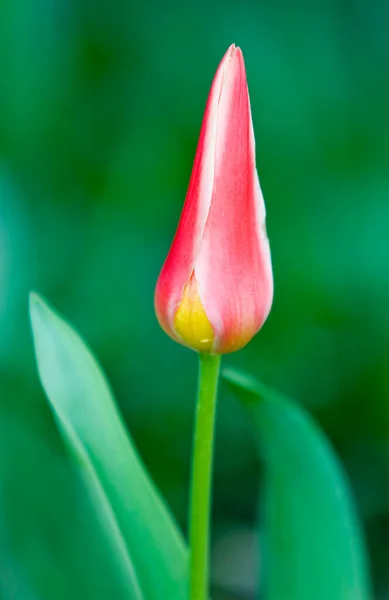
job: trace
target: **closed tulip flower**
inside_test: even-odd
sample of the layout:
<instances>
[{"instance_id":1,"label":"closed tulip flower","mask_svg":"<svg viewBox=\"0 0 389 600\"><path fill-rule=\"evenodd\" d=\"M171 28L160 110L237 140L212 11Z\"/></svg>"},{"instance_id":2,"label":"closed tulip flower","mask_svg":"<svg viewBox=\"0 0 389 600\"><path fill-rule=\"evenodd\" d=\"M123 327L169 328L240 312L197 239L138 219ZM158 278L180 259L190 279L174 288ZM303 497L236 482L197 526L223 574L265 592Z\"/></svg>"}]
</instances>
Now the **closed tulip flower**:
<instances>
[{"instance_id":1,"label":"closed tulip flower","mask_svg":"<svg viewBox=\"0 0 389 600\"><path fill-rule=\"evenodd\" d=\"M155 310L162 328L175 340L198 351L219 354L235 351L246 345L262 326L271 308L273 293L273 283L270 251L265 225L265 207L256 168L254 135L244 62L241 49L232 45L224 56L214 78L207 103L191 177L177 232L159 277L155 293Z\"/></svg>"}]
</instances>

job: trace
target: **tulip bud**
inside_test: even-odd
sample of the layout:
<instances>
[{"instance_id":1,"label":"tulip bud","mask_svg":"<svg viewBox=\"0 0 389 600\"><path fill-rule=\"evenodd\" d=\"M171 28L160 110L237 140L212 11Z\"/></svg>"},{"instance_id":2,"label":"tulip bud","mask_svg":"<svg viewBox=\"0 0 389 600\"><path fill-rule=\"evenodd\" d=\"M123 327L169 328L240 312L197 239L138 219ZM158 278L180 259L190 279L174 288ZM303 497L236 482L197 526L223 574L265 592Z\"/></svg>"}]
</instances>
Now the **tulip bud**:
<instances>
[{"instance_id":1,"label":"tulip bud","mask_svg":"<svg viewBox=\"0 0 389 600\"><path fill-rule=\"evenodd\" d=\"M246 345L264 323L270 310L273 296L273 280L269 244L265 227L265 208L255 164L255 144L244 62L241 50L232 44L225 55L215 75L207 103L188 191L176 235L159 277L155 293L155 306L157 317L163 329L175 340L198 351L213 353L229 353Z\"/></svg>"}]
</instances>

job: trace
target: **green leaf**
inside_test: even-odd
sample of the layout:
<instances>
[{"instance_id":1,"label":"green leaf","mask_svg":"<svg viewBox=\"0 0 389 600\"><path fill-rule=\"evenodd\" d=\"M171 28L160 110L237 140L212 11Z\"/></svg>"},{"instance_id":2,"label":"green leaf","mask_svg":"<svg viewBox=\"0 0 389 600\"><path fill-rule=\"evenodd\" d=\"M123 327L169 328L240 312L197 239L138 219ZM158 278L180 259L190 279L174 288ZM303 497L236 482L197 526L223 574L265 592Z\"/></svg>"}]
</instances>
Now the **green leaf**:
<instances>
[{"instance_id":1,"label":"green leaf","mask_svg":"<svg viewBox=\"0 0 389 600\"><path fill-rule=\"evenodd\" d=\"M133 563L144 597L148 600L183 600L187 597L188 567L188 553L183 539L164 503L148 475L127 432L115 405L111 392L97 363L84 343L75 332L36 295L32 293L30 302L31 316L39 374L50 404L62 434L80 468L85 470L107 515L111 515L111 523L118 540L122 541Z\"/></svg>"},{"instance_id":2,"label":"green leaf","mask_svg":"<svg viewBox=\"0 0 389 600\"><path fill-rule=\"evenodd\" d=\"M1 410L0 424L0 600L80 600L136 600L142 598L126 549L118 536L110 514L105 512L106 504L99 502L99 492L90 480L87 472L73 468L64 458L57 442L38 418L32 422L19 411L15 414ZM15 407L20 408L20 400Z\"/></svg>"},{"instance_id":3,"label":"green leaf","mask_svg":"<svg viewBox=\"0 0 389 600\"><path fill-rule=\"evenodd\" d=\"M253 423L260 455L264 463L266 478L265 486L264 567L265 596L267 600L366 600L371 597L367 565L361 532L354 505L345 476L326 437L307 413L282 395L266 387L250 377L228 368L223 374L229 385L243 403Z\"/></svg>"}]
</instances>

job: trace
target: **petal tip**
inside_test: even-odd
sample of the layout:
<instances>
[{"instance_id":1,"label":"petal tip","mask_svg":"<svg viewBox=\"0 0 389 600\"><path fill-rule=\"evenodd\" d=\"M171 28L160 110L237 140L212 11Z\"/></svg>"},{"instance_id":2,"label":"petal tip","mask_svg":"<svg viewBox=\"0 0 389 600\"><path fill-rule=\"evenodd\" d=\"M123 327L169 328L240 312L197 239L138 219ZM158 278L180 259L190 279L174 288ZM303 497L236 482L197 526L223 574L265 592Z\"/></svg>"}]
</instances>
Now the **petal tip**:
<instances>
[{"instance_id":1,"label":"petal tip","mask_svg":"<svg viewBox=\"0 0 389 600\"><path fill-rule=\"evenodd\" d=\"M224 73L231 72L236 74L240 74L240 76L245 78L244 60L242 51L240 47L235 45L236 44L231 44L224 56L221 62L221 64Z\"/></svg>"},{"instance_id":2,"label":"petal tip","mask_svg":"<svg viewBox=\"0 0 389 600\"><path fill-rule=\"evenodd\" d=\"M241 58L243 55L241 48L234 43L230 45L226 53L226 57L231 58L229 59L236 58Z\"/></svg>"}]
</instances>

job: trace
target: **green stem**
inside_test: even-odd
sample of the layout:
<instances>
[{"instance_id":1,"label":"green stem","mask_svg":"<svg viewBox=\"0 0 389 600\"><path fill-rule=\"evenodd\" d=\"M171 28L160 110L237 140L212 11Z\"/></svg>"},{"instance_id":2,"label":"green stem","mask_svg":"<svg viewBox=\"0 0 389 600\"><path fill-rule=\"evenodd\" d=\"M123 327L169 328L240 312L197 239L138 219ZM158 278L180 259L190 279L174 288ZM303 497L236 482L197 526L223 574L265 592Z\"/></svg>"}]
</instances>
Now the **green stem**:
<instances>
[{"instance_id":1,"label":"green stem","mask_svg":"<svg viewBox=\"0 0 389 600\"><path fill-rule=\"evenodd\" d=\"M199 353L200 363L197 406L192 469L191 503L190 516L190 600L208 600L209 574L209 541L212 467L213 457L213 445L217 390L220 362L220 355L200 354Z\"/></svg>"}]
</instances>

